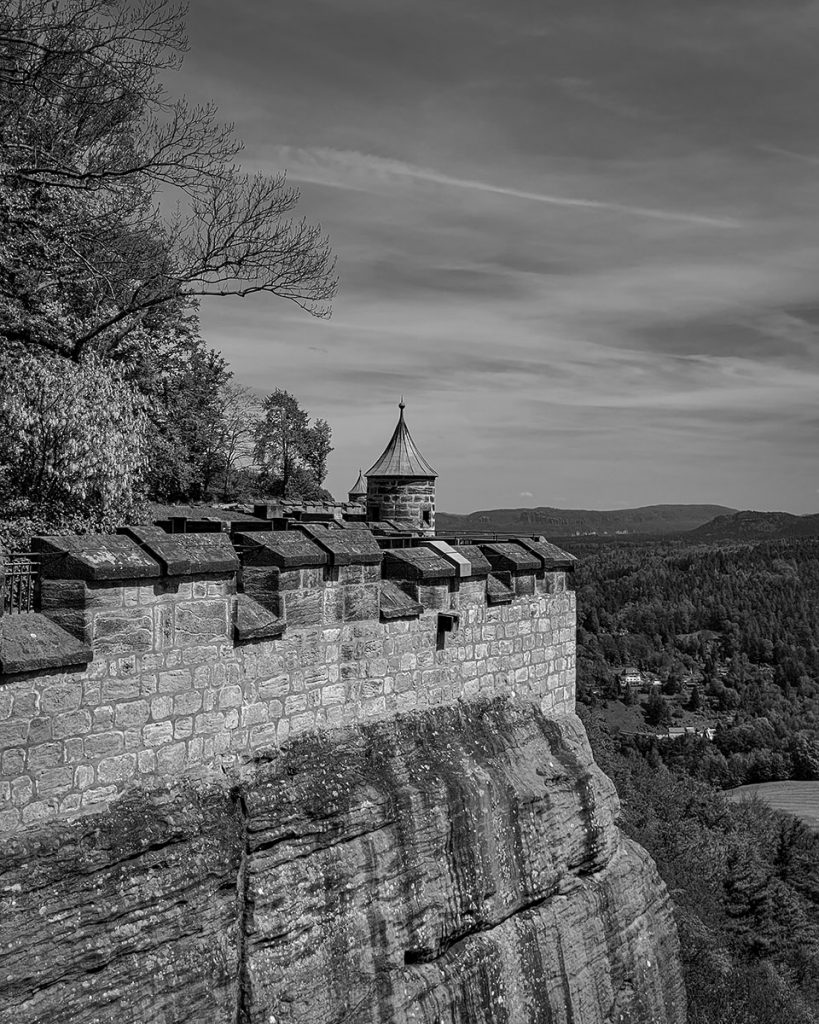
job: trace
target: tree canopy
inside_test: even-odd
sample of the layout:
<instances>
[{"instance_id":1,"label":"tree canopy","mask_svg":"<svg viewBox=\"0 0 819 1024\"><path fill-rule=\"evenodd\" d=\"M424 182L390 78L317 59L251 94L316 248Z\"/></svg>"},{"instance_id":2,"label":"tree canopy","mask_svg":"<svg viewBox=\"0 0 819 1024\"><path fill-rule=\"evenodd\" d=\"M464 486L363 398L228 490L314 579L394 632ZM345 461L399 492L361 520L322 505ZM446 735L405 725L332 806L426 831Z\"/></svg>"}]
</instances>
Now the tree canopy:
<instances>
[{"instance_id":1,"label":"tree canopy","mask_svg":"<svg viewBox=\"0 0 819 1024\"><path fill-rule=\"evenodd\" d=\"M100 436L118 416L123 423L139 414L139 474L124 455L121 485L161 501L201 500L219 491L225 498L243 471L248 488L271 484L270 442L263 481L246 467L256 437L257 399L233 383L230 367L200 336L198 297L266 293L288 299L315 316L327 316L336 285L333 256L321 228L294 216L299 196L281 174L245 174L236 162L243 146L231 125L220 124L213 104L196 106L170 95L162 79L179 67L186 50L184 5L165 0L0 0L0 349L4 388L14 400L5 410L7 429L22 429L34 397L30 387L54 379L57 404L67 401L72 387L87 415L87 428L68 431L77 457L49 462L49 490L13 469L26 444L14 438L0 452L7 501L19 499L38 522L77 512L85 500L90 522L97 523L97 484L81 497L72 466L91 466L99 451L110 452L119 435ZM282 464L287 487L321 488L329 447L329 427L318 420ZM108 411L89 408L93 395L110 405ZM70 368L59 386L59 362Z\"/></svg>"},{"instance_id":2,"label":"tree canopy","mask_svg":"<svg viewBox=\"0 0 819 1024\"><path fill-rule=\"evenodd\" d=\"M107 354L115 353L126 336L157 326L157 314L174 317L185 300L197 295L243 295L265 291L291 300L315 315L326 316L335 287L333 257L320 228L292 217L299 193L287 185L284 175L245 175L234 162L242 147L231 126L219 124L214 106L194 106L168 95L159 75L178 67L185 49L184 8L163 0L122 3L111 0L0 0L0 314L7 343L41 347L77 360L90 347Z\"/></svg>"},{"instance_id":3,"label":"tree canopy","mask_svg":"<svg viewBox=\"0 0 819 1024\"><path fill-rule=\"evenodd\" d=\"M327 459L331 450L331 429L325 420L317 418L311 426L309 415L299 404L296 398L285 390L277 389L263 401L263 415L256 428L255 458L260 468L260 475L268 493L286 496L318 497L326 474Z\"/></svg>"}]
</instances>

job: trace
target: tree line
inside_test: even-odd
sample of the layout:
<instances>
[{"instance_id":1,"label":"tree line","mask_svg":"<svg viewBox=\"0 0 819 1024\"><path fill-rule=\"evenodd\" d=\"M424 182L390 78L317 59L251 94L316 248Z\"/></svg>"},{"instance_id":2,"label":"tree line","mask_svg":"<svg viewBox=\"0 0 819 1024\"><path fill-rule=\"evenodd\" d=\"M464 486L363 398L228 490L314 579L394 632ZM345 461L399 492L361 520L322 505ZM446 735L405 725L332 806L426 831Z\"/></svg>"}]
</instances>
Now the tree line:
<instances>
[{"instance_id":1,"label":"tree line","mask_svg":"<svg viewBox=\"0 0 819 1024\"><path fill-rule=\"evenodd\" d=\"M104 528L135 514L139 500L188 501L252 490L256 494L320 493L332 436L326 420L312 420L291 394L279 388L262 400L235 382L227 362L200 335L199 298L265 293L292 301L314 316L327 317L336 287L334 259L321 227L294 216L299 196L281 174L245 174L237 163L242 146L231 125L220 125L214 105L194 106L169 94L161 78L178 67L186 50L184 8L165 0L124 4L108 0L0 0L0 501L7 532L25 527Z\"/></svg>"}]
</instances>

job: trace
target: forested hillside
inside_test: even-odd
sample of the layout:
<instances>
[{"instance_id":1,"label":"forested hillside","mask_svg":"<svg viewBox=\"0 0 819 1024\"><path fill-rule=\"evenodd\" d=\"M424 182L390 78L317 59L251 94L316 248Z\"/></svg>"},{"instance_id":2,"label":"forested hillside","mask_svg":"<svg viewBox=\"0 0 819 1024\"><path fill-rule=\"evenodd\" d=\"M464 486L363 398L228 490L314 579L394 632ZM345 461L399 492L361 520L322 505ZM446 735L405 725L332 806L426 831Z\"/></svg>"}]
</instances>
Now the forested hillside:
<instances>
[{"instance_id":1,"label":"forested hillside","mask_svg":"<svg viewBox=\"0 0 819 1024\"><path fill-rule=\"evenodd\" d=\"M651 852L673 897L682 946L691 1024L777 1024L782 1021L815 1024L819 1019L819 836L794 818L772 811L759 802L730 805L719 789L752 781L819 778L819 540L809 539L726 546L686 546L681 542L574 546L581 560L577 573L579 706L599 765L614 779L623 805L622 828ZM701 735L661 738L671 724L715 724L714 742ZM662 685L623 689L619 670L627 665L644 671L644 678ZM630 732L616 727L618 708L640 726Z\"/></svg>"},{"instance_id":2,"label":"forested hillside","mask_svg":"<svg viewBox=\"0 0 819 1024\"><path fill-rule=\"evenodd\" d=\"M656 674L662 682L662 699L652 695L649 724L656 726L682 722L687 710L718 724L714 743L693 736L654 745L665 761L682 761L690 772L723 787L781 779L819 779L819 539L805 539L743 545L690 547L669 543L623 544L583 554L577 574L578 606L578 693L582 702L622 696L626 702L638 699L618 686L618 669L629 664Z\"/></svg>"}]
</instances>

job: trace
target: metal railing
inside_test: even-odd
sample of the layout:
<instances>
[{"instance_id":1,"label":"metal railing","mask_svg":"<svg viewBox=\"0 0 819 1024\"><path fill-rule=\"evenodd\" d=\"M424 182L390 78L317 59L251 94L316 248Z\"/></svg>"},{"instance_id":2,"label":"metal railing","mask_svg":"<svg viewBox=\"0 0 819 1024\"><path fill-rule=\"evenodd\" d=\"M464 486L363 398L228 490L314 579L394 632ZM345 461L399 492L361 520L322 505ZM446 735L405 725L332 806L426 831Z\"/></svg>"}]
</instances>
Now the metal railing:
<instances>
[{"instance_id":1,"label":"metal railing","mask_svg":"<svg viewBox=\"0 0 819 1024\"><path fill-rule=\"evenodd\" d=\"M15 552L5 556L4 562L0 562L0 615L29 612L35 610L38 593L39 575L39 563L35 554L28 552Z\"/></svg>"}]
</instances>

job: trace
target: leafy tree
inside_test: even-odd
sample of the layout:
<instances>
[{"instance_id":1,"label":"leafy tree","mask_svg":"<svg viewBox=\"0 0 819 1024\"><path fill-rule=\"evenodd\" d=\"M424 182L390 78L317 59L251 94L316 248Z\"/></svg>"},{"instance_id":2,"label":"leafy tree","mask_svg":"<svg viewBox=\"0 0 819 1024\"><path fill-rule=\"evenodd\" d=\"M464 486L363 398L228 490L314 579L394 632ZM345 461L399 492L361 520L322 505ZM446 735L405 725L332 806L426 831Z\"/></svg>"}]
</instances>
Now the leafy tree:
<instances>
[{"instance_id":1,"label":"leafy tree","mask_svg":"<svg viewBox=\"0 0 819 1024\"><path fill-rule=\"evenodd\" d=\"M260 467L260 480L268 493L289 497L294 495L309 496L309 492L320 490L326 472L326 463L331 449L331 429L325 420L317 419L311 427L308 412L303 410L294 396L283 389L277 389L262 402L263 416L256 427L255 458Z\"/></svg>"},{"instance_id":2,"label":"leafy tree","mask_svg":"<svg viewBox=\"0 0 819 1024\"><path fill-rule=\"evenodd\" d=\"M118 369L89 354L71 365L57 358L40 359L29 355L0 358L0 486L8 513L37 520L54 513L58 519L73 516L73 525L100 526L111 523L132 510L134 489L144 469L147 423L140 398Z\"/></svg>"},{"instance_id":3,"label":"leafy tree","mask_svg":"<svg viewBox=\"0 0 819 1024\"><path fill-rule=\"evenodd\" d=\"M91 348L111 355L156 310L177 309L189 296L270 293L288 298L315 315L326 315L335 286L332 256L319 228L291 218L299 196L282 175L245 175L233 163L242 146L230 127L218 124L213 106L195 107L167 95L158 75L178 66L185 48L184 10L165 0L122 3L111 0L0 0L0 319L6 344L41 347L77 360Z\"/></svg>"},{"instance_id":4,"label":"leafy tree","mask_svg":"<svg viewBox=\"0 0 819 1024\"><path fill-rule=\"evenodd\" d=\"M645 719L648 724L655 727L668 727L671 723L671 717L669 705L660 693L653 687L645 706Z\"/></svg>"},{"instance_id":5,"label":"leafy tree","mask_svg":"<svg viewBox=\"0 0 819 1024\"><path fill-rule=\"evenodd\" d=\"M248 388L229 382L221 389L218 402L219 414L211 441L212 460L219 465L222 497L227 500L237 465L252 456L260 413L260 402L257 396Z\"/></svg>"},{"instance_id":6,"label":"leafy tree","mask_svg":"<svg viewBox=\"0 0 819 1024\"><path fill-rule=\"evenodd\" d=\"M688 710L695 712L699 711L701 704L700 692L698 686L694 684L691 691L687 705Z\"/></svg>"}]
</instances>

